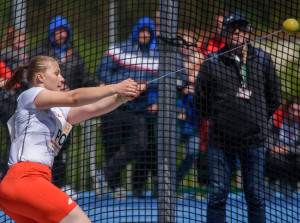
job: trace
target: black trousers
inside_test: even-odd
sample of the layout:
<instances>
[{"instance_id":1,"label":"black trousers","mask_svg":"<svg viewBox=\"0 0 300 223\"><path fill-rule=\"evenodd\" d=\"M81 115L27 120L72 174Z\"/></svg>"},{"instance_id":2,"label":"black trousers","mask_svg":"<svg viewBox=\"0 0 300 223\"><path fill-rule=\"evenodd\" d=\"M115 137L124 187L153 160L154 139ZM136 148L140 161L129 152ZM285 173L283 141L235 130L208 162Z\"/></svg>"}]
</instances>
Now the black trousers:
<instances>
[{"instance_id":1,"label":"black trousers","mask_svg":"<svg viewBox=\"0 0 300 223\"><path fill-rule=\"evenodd\" d=\"M133 188L135 191L142 190L143 185L146 181L148 172L151 168L155 154L152 153L153 145L151 135L153 129L151 129L151 123L147 123L147 117L144 115L121 107L103 116L102 117L102 136L106 162L106 166L104 171L110 187L113 189L121 186L123 180L121 180L121 173L129 162L135 160L135 165L133 169Z\"/></svg>"}]
</instances>

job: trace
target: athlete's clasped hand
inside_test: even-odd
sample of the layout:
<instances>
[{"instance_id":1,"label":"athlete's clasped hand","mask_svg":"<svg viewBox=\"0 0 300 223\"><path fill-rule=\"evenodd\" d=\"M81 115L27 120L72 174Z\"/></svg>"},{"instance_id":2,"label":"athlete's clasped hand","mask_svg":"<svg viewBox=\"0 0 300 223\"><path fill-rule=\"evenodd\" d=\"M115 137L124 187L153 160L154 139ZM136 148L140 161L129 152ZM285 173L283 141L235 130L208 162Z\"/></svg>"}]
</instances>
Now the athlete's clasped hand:
<instances>
[{"instance_id":1,"label":"athlete's clasped hand","mask_svg":"<svg viewBox=\"0 0 300 223\"><path fill-rule=\"evenodd\" d=\"M115 93L121 96L129 96L134 97L139 93L139 89L138 85L140 85L133 80L129 78L129 79L123 81L119 83L114 85L113 89Z\"/></svg>"}]
</instances>

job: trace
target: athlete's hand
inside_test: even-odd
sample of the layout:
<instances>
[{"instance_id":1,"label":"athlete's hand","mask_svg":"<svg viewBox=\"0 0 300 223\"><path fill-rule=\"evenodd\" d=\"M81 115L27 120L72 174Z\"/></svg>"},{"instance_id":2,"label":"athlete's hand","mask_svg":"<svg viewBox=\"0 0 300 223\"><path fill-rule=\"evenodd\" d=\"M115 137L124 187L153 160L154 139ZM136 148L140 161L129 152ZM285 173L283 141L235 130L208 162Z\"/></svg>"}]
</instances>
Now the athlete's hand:
<instances>
[{"instance_id":1,"label":"athlete's hand","mask_svg":"<svg viewBox=\"0 0 300 223\"><path fill-rule=\"evenodd\" d=\"M138 91L141 92L145 91L147 87L147 84L141 83L143 84L138 84Z\"/></svg>"},{"instance_id":2,"label":"athlete's hand","mask_svg":"<svg viewBox=\"0 0 300 223\"><path fill-rule=\"evenodd\" d=\"M131 96L133 97L137 95L138 93L138 84L136 82L129 78L129 79L123 81L119 83L114 85L113 88L114 92L119 95L122 96Z\"/></svg>"}]
</instances>

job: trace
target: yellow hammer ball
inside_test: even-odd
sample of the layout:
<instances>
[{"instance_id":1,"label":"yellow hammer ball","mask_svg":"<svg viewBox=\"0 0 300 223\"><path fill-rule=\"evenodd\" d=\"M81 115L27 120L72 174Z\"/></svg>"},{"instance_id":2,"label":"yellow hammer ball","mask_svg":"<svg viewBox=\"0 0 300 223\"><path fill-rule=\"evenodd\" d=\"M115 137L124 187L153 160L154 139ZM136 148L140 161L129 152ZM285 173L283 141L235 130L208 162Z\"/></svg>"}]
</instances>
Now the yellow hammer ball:
<instances>
[{"instance_id":1,"label":"yellow hammer ball","mask_svg":"<svg viewBox=\"0 0 300 223\"><path fill-rule=\"evenodd\" d=\"M297 20L293 19L290 18L290 19L285 20L283 24L283 26L284 32L290 35L292 35L296 34L299 30L299 22Z\"/></svg>"}]
</instances>

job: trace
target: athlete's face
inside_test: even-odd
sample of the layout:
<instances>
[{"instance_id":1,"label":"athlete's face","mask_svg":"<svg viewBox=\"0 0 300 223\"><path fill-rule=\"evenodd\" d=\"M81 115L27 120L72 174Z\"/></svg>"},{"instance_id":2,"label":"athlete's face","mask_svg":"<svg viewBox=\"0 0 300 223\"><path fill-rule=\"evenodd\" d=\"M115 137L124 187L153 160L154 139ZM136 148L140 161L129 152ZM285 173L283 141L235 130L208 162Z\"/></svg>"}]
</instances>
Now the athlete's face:
<instances>
[{"instance_id":1,"label":"athlete's face","mask_svg":"<svg viewBox=\"0 0 300 223\"><path fill-rule=\"evenodd\" d=\"M64 78L62 77L58 63L54 62L49 62L48 68L46 72L44 74L44 87L49 90L60 91L64 86Z\"/></svg>"}]
</instances>

